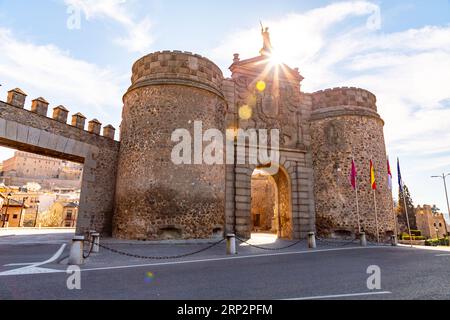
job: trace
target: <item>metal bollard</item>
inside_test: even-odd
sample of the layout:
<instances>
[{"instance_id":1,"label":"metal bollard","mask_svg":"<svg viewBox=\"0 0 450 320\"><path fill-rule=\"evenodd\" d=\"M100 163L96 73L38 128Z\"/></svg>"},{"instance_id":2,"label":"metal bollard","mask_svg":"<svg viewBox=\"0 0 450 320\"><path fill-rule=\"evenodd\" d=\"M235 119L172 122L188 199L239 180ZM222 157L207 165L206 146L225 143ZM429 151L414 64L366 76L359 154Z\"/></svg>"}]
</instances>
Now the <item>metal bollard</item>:
<instances>
[{"instance_id":1,"label":"metal bollard","mask_svg":"<svg viewBox=\"0 0 450 320\"><path fill-rule=\"evenodd\" d=\"M80 265L84 264L83 249L84 251L84 243L85 237L83 236L75 236L72 241L72 242L68 264L71 265Z\"/></svg>"},{"instance_id":2,"label":"metal bollard","mask_svg":"<svg viewBox=\"0 0 450 320\"><path fill-rule=\"evenodd\" d=\"M226 251L227 255L233 255L237 254L236 247L236 238L234 234L227 234L226 239Z\"/></svg>"},{"instance_id":3,"label":"metal bollard","mask_svg":"<svg viewBox=\"0 0 450 320\"><path fill-rule=\"evenodd\" d=\"M361 232L360 235L360 244L362 247L366 247L367 245L367 241L365 232Z\"/></svg>"},{"instance_id":4,"label":"metal bollard","mask_svg":"<svg viewBox=\"0 0 450 320\"><path fill-rule=\"evenodd\" d=\"M393 246L397 246L398 244L398 240L396 235L392 235L391 238L391 245Z\"/></svg>"},{"instance_id":5,"label":"metal bollard","mask_svg":"<svg viewBox=\"0 0 450 320\"><path fill-rule=\"evenodd\" d=\"M316 241L315 233L313 232L309 232L308 235L308 246L310 249L314 249L317 248Z\"/></svg>"},{"instance_id":6,"label":"metal bollard","mask_svg":"<svg viewBox=\"0 0 450 320\"><path fill-rule=\"evenodd\" d=\"M91 240L93 243L93 247L92 252L94 253L98 253L100 250L100 234L96 232L95 233L91 233Z\"/></svg>"}]
</instances>

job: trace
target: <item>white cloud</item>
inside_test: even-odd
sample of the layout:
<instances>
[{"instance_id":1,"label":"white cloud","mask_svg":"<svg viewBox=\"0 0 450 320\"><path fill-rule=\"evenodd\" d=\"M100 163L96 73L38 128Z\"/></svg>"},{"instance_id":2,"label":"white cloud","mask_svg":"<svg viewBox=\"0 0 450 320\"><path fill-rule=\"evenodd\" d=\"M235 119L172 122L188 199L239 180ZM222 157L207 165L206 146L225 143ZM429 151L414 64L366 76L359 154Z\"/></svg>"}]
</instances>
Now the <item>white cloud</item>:
<instances>
[{"instance_id":1,"label":"white cloud","mask_svg":"<svg viewBox=\"0 0 450 320\"><path fill-rule=\"evenodd\" d=\"M332 4L300 14L290 14L280 19L266 22L271 31L273 45L285 62L292 67L300 67L300 71L305 78L302 89L307 92L312 92L329 87L350 86L365 88L377 94L379 112L386 122L385 133L388 149L392 162L398 155L402 160L404 177L414 194L417 203L426 203L435 202L441 208L446 208L440 184L432 181L430 175L445 171L450 173L450 25L442 26L425 26L420 28L391 33L386 32L382 29L372 28L370 23L381 9L375 4L367 1L350 1ZM240 53L242 59L254 57L262 45L259 27L233 32L216 48L209 54L224 67L228 67L231 62L233 53Z\"/></svg>"},{"instance_id":2,"label":"white cloud","mask_svg":"<svg viewBox=\"0 0 450 320\"><path fill-rule=\"evenodd\" d=\"M361 1L357 2L345 2L333 4L325 7L312 10L302 14L289 14L280 20L265 21L264 24L269 26L271 31L272 42L278 55L288 64L304 64L308 61L316 59L321 50L325 47L329 47L327 34L333 26L352 17L371 17L379 12L379 7L369 2ZM238 52L244 57L252 57L262 45L260 33L260 28L255 26L255 28L238 31L228 36L219 47L215 48L212 52L212 56L217 59L225 59L229 60L233 53Z\"/></svg>"},{"instance_id":3,"label":"white cloud","mask_svg":"<svg viewBox=\"0 0 450 320\"><path fill-rule=\"evenodd\" d=\"M152 25L151 20L147 17L137 22L133 15L127 8L127 0L65 0L66 5L73 7L83 12L87 20L96 19L110 19L120 24L125 30L127 34L125 37L119 37L113 40L114 42L132 52L144 53L149 51L154 41L151 31Z\"/></svg>"},{"instance_id":4,"label":"white cloud","mask_svg":"<svg viewBox=\"0 0 450 320\"><path fill-rule=\"evenodd\" d=\"M354 86L366 88L378 96L379 111L386 121L386 138L391 151L405 155L411 155L418 152L432 154L450 149L450 110L449 106L450 60L450 26L430 26L393 33L387 33L368 28L380 11L379 5L366 1L350 1L336 3L301 14L290 14L278 20L268 21L275 49L287 64L293 67L299 67L304 78L303 89L310 92L328 87L341 86ZM218 47L212 50L211 56L225 65L229 64L233 53L239 52L242 58L254 57L262 43L259 27L246 30L241 30L229 35Z\"/></svg>"},{"instance_id":5,"label":"white cloud","mask_svg":"<svg viewBox=\"0 0 450 320\"><path fill-rule=\"evenodd\" d=\"M123 84L127 80L110 70L101 68L93 64L71 57L69 53L64 51L53 45L38 45L16 39L10 30L0 28L0 77L2 81L3 89L11 89L16 86L21 88L29 95L28 100L41 96L45 97L53 106L63 104L72 112L80 112L90 117L98 117L100 121L108 121L118 125L118 117L110 114L120 114L120 102Z\"/></svg>"}]
</instances>

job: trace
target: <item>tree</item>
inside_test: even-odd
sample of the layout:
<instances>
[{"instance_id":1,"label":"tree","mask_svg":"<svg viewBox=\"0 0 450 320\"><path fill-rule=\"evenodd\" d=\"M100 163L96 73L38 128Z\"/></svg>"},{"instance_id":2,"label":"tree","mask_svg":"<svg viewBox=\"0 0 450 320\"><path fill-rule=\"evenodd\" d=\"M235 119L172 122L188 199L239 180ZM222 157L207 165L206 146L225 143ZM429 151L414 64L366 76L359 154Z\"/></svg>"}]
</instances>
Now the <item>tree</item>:
<instances>
[{"instance_id":1,"label":"tree","mask_svg":"<svg viewBox=\"0 0 450 320\"><path fill-rule=\"evenodd\" d=\"M47 210L39 215L37 224L39 225L39 224L43 227L61 227L63 222L63 219L59 213L55 210Z\"/></svg>"},{"instance_id":2,"label":"tree","mask_svg":"<svg viewBox=\"0 0 450 320\"><path fill-rule=\"evenodd\" d=\"M406 217L405 204L405 199L407 208L410 227L412 230L416 230L417 226L415 212L415 208L408 188L405 184L403 192L399 192L399 200L397 208L397 215L399 224L402 231L407 231L407 226L408 226Z\"/></svg>"},{"instance_id":3,"label":"tree","mask_svg":"<svg viewBox=\"0 0 450 320\"><path fill-rule=\"evenodd\" d=\"M439 213L440 213L441 210L435 205L433 205L433 207L431 209L432 213L435 215Z\"/></svg>"}]
</instances>

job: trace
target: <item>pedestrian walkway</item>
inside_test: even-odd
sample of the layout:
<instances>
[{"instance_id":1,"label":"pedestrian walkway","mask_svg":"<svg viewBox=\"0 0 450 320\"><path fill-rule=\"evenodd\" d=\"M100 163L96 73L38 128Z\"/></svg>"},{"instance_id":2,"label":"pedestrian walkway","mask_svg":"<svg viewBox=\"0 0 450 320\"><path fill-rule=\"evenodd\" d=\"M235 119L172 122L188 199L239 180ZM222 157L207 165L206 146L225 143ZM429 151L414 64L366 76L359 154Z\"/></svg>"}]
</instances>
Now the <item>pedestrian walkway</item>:
<instances>
[{"instance_id":1,"label":"pedestrian walkway","mask_svg":"<svg viewBox=\"0 0 450 320\"><path fill-rule=\"evenodd\" d=\"M57 229L39 229L17 228L15 229L0 229L0 245L10 245L33 244L58 244L69 243L75 234L75 229L69 229L65 228Z\"/></svg>"},{"instance_id":2,"label":"pedestrian walkway","mask_svg":"<svg viewBox=\"0 0 450 320\"><path fill-rule=\"evenodd\" d=\"M26 235L43 235L60 234L69 233L74 234L76 229L72 228L0 228L0 240L2 236L3 237L7 236Z\"/></svg>"}]
</instances>

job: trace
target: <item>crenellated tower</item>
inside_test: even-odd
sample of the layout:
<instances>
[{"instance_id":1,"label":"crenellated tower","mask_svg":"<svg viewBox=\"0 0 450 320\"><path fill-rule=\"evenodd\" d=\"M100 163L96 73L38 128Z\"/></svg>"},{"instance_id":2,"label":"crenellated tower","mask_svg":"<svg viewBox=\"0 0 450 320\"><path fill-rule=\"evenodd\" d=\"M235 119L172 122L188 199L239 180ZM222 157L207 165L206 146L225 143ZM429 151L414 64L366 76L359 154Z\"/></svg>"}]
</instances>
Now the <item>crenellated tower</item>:
<instances>
[{"instance_id":1,"label":"crenellated tower","mask_svg":"<svg viewBox=\"0 0 450 320\"><path fill-rule=\"evenodd\" d=\"M387 162L386 151L383 129L384 122L377 112L376 96L368 91L357 88L335 88L321 91L312 94L311 132L312 140L313 165L315 173L315 196L317 229L320 234L328 236L349 236L358 232L358 224L355 191L351 188L349 180L352 158L354 159L358 173L359 203L361 226L371 239L376 239L376 222L374 198L370 182L370 159L374 164L377 183L376 198L380 236L387 239L395 231L393 212L393 206L391 192L388 188Z\"/></svg>"}]
</instances>

